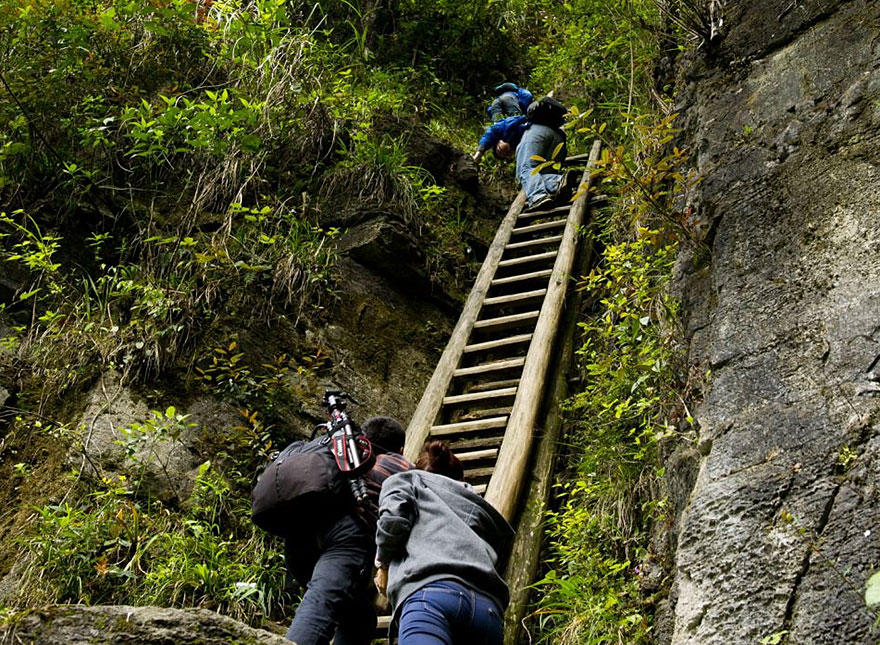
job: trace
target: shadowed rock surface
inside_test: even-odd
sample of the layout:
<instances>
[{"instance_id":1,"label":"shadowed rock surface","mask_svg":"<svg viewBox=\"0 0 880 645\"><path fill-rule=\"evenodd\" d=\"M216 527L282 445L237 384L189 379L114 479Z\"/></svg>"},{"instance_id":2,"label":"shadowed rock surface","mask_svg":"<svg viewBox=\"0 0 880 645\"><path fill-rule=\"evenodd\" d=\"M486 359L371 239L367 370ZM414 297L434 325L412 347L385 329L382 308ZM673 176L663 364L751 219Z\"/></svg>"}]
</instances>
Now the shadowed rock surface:
<instances>
[{"instance_id":1,"label":"shadowed rock surface","mask_svg":"<svg viewBox=\"0 0 880 645\"><path fill-rule=\"evenodd\" d=\"M701 451L695 486L678 524L671 621L660 641L680 645L753 643L786 631L786 643L875 644L879 637L863 599L865 581L880 562L880 492L880 384L880 230L880 53L877 46L878 5L867 2L730 2L724 21L729 31L712 61L692 65L679 107L685 114L686 135L704 181L693 201L707 224L711 254L708 265L695 254L680 259L680 289L690 345L690 364L697 372L712 370L696 415Z\"/></svg>"},{"instance_id":2,"label":"shadowed rock surface","mask_svg":"<svg viewBox=\"0 0 880 645\"><path fill-rule=\"evenodd\" d=\"M0 642L48 645L54 643L73 645L128 645L135 643L142 645L196 644L201 645L277 645L290 644L286 639L262 630L251 628L235 620L207 610L185 610L151 607L105 606L58 606L26 616L13 625L0 627Z\"/></svg>"}]
</instances>

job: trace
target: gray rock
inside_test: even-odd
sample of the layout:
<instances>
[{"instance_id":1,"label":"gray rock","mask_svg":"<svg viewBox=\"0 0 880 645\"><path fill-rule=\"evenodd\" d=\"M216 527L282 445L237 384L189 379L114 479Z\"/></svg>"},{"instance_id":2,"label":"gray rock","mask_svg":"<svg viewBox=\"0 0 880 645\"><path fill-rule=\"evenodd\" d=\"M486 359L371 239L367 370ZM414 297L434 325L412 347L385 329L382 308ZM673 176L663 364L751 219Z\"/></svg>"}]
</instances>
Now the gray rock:
<instances>
[{"instance_id":1,"label":"gray rock","mask_svg":"<svg viewBox=\"0 0 880 645\"><path fill-rule=\"evenodd\" d=\"M122 430L132 428L133 424L142 424L152 416L148 406L123 384L116 373L104 374L88 396L86 409L78 426L82 433L82 445L68 456L73 467L81 467L86 474L96 478L113 477L123 474L140 482L140 489L143 493L165 501L186 499L191 491L198 461L190 450L194 433L190 427L175 428L180 431L179 436L164 436L158 433L136 433L128 437Z\"/></svg>"},{"instance_id":2,"label":"gray rock","mask_svg":"<svg viewBox=\"0 0 880 645\"><path fill-rule=\"evenodd\" d=\"M430 280L426 272L424 257L417 240L403 223L387 216L379 216L351 228L339 241L339 250L345 252L360 264L379 274L404 291L423 290L430 288Z\"/></svg>"},{"instance_id":3,"label":"gray rock","mask_svg":"<svg viewBox=\"0 0 880 645\"><path fill-rule=\"evenodd\" d=\"M47 645L55 643L71 645L164 645L176 644L211 645L290 645L289 641L280 636L256 629L234 620L204 609L183 610L152 607L102 606L89 607L73 605L44 608L4 625L0 624L0 642Z\"/></svg>"},{"instance_id":4,"label":"gray rock","mask_svg":"<svg viewBox=\"0 0 880 645\"><path fill-rule=\"evenodd\" d=\"M873 47L877 7L869 2L762 3L746 0L727 4L728 38L688 89L686 127L703 181L695 199L712 218L711 264L703 270L677 273L694 372L712 372L695 412L699 434L698 474L676 525L675 580L663 620L663 642L678 645L751 644L786 631L788 643L875 644L878 637L862 597L865 581L880 561L878 471L880 467L880 390L877 367L880 354L880 233L880 133L877 128L880 76ZM677 473L676 501L690 484L694 472L686 468ZM748 58L750 65L730 64Z\"/></svg>"}]
</instances>

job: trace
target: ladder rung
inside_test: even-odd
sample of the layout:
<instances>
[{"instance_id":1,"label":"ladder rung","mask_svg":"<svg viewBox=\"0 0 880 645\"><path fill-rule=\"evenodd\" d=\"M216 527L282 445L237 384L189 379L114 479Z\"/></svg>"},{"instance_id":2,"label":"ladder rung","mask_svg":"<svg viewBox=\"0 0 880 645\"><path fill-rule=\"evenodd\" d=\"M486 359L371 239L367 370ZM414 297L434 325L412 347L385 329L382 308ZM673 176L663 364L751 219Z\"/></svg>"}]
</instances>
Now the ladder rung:
<instances>
[{"instance_id":1,"label":"ladder rung","mask_svg":"<svg viewBox=\"0 0 880 645\"><path fill-rule=\"evenodd\" d=\"M559 235L558 235L530 240L509 244L505 248L505 250L512 250L545 244L561 242L563 236Z\"/></svg>"},{"instance_id":2,"label":"ladder rung","mask_svg":"<svg viewBox=\"0 0 880 645\"><path fill-rule=\"evenodd\" d=\"M501 416L482 419L435 426L431 426L431 436L444 436L454 434L461 432L471 432L505 427L507 422L507 416ZM496 440L501 441L501 436Z\"/></svg>"},{"instance_id":3,"label":"ladder rung","mask_svg":"<svg viewBox=\"0 0 880 645\"><path fill-rule=\"evenodd\" d=\"M491 476L494 470L494 465L489 467L476 468L464 471L465 479L480 478L488 476Z\"/></svg>"},{"instance_id":4,"label":"ladder rung","mask_svg":"<svg viewBox=\"0 0 880 645\"><path fill-rule=\"evenodd\" d=\"M487 484L482 484L478 485L472 486L473 489L476 493L481 495L484 494L487 488Z\"/></svg>"},{"instance_id":5,"label":"ladder rung","mask_svg":"<svg viewBox=\"0 0 880 645\"><path fill-rule=\"evenodd\" d=\"M491 362L455 370L454 377L467 376L520 367L524 364L524 357Z\"/></svg>"},{"instance_id":6,"label":"ladder rung","mask_svg":"<svg viewBox=\"0 0 880 645\"><path fill-rule=\"evenodd\" d=\"M568 219L561 219L548 222L526 226L518 228L514 228L512 231L512 235L521 234L556 228L565 225Z\"/></svg>"},{"instance_id":7,"label":"ladder rung","mask_svg":"<svg viewBox=\"0 0 880 645\"><path fill-rule=\"evenodd\" d=\"M521 213L518 217L518 219L528 218L542 216L569 210L571 206L570 204L565 205L545 210L535 211L525 211Z\"/></svg>"},{"instance_id":8,"label":"ladder rung","mask_svg":"<svg viewBox=\"0 0 880 645\"><path fill-rule=\"evenodd\" d=\"M533 319L537 319L539 315L539 311L526 312L526 313L511 315L477 321L474 325L474 329L483 329L496 326L527 321Z\"/></svg>"},{"instance_id":9,"label":"ladder rung","mask_svg":"<svg viewBox=\"0 0 880 645\"><path fill-rule=\"evenodd\" d=\"M377 625L376 630L382 630L386 631L390 628L391 620L392 616L388 615L383 616L377 616Z\"/></svg>"},{"instance_id":10,"label":"ladder rung","mask_svg":"<svg viewBox=\"0 0 880 645\"><path fill-rule=\"evenodd\" d=\"M479 383L472 386L467 389L467 393L472 393L517 386L519 385L520 378L516 378L514 379L509 379L483 383Z\"/></svg>"},{"instance_id":11,"label":"ladder rung","mask_svg":"<svg viewBox=\"0 0 880 645\"><path fill-rule=\"evenodd\" d=\"M540 289L531 291L508 295L489 298L485 299L483 305L487 306L503 304L507 304L520 301L543 297L547 293L547 289Z\"/></svg>"},{"instance_id":12,"label":"ladder rung","mask_svg":"<svg viewBox=\"0 0 880 645\"><path fill-rule=\"evenodd\" d=\"M489 459L497 457L498 452L498 448L490 448L488 449L477 450L466 452L459 452L455 453L456 457L462 462L476 461L478 460Z\"/></svg>"},{"instance_id":13,"label":"ladder rung","mask_svg":"<svg viewBox=\"0 0 880 645\"><path fill-rule=\"evenodd\" d=\"M483 448L487 446L500 446L503 440L503 435L496 436L482 437L457 440L453 440L450 442L450 446L454 452L463 450L467 450L473 448Z\"/></svg>"},{"instance_id":14,"label":"ladder rung","mask_svg":"<svg viewBox=\"0 0 880 645\"><path fill-rule=\"evenodd\" d=\"M494 349L508 345L516 344L530 341L532 337L531 333L521 334L502 339L478 343L466 346L463 351L466 353Z\"/></svg>"},{"instance_id":15,"label":"ladder rung","mask_svg":"<svg viewBox=\"0 0 880 645\"><path fill-rule=\"evenodd\" d=\"M509 416L512 409L511 407L503 407L499 408L494 408L473 410L460 415L459 420L464 421L484 419L486 418L504 416Z\"/></svg>"},{"instance_id":16,"label":"ladder rung","mask_svg":"<svg viewBox=\"0 0 880 645\"><path fill-rule=\"evenodd\" d=\"M552 275L552 269L547 269L545 270L537 271L493 280L491 284L492 286L496 286L514 283L520 281L542 278L543 277L548 277Z\"/></svg>"},{"instance_id":17,"label":"ladder rung","mask_svg":"<svg viewBox=\"0 0 880 645\"><path fill-rule=\"evenodd\" d=\"M499 263L499 267L506 267L529 263L554 258L559 252L556 250L546 252L529 256L525 256L502 261Z\"/></svg>"},{"instance_id":18,"label":"ladder rung","mask_svg":"<svg viewBox=\"0 0 880 645\"><path fill-rule=\"evenodd\" d=\"M450 439L449 446L456 455L458 450L467 450L471 448L484 448L487 446L500 446L504 438L503 434L496 437L477 437L473 439Z\"/></svg>"},{"instance_id":19,"label":"ladder rung","mask_svg":"<svg viewBox=\"0 0 880 645\"><path fill-rule=\"evenodd\" d=\"M510 397L516 395L517 387L508 387L503 389L492 390L470 394L455 395L446 397L442 400L444 405L450 405L477 401L496 398Z\"/></svg>"}]
</instances>

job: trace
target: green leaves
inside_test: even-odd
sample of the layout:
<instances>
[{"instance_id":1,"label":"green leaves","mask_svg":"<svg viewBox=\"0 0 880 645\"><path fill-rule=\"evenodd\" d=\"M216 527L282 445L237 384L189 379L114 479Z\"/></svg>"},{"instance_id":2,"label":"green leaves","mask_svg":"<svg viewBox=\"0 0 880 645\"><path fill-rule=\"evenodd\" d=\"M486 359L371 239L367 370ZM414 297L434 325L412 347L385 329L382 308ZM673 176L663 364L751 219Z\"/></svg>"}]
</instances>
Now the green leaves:
<instances>
[{"instance_id":1,"label":"green leaves","mask_svg":"<svg viewBox=\"0 0 880 645\"><path fill-rule=\"evenodd\" d=\"M876 572L867 580L865 591L865 603L870 608L874 608L880 605L880 572Z\"/></svg>"}]
</instances>

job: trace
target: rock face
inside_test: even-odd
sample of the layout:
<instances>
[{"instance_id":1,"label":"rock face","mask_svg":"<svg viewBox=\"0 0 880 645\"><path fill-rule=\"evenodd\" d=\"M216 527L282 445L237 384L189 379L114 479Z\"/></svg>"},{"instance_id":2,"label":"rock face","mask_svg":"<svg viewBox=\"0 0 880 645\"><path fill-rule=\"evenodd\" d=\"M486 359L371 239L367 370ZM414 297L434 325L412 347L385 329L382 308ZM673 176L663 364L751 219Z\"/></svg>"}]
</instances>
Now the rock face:
<instances>
[{"instance_id":1,"label":"rock face","mask_svg":"<svg viewBox=\"0 0 880 645\"><path fill-rule=\"evenodd\" d=\"M690 66L679 106L685 116L685 132L703 182L694 202L708 223L711 260L700 267L694 256L681 258L679 284L690 344L690 366L703 373L711 369L696 416L701 452L695 485L677 525L674 581L663 642L676 645L753 644L773 636L791 644L876 644L875 614L863 604L865 581L880 564L880 223L880 6L867 0L841 1L740 0L726 3L725 26L729 31L712 58Z\"/></svg>"},{"instance_id":2,"label":"rock face","mask_svg":"<svg viewBox=\"0 0 880 645\"><path fill-rule=\"evenodd\" d=\"M120 383L118 375L112 372L102 376L89 395L86 409L79 424L83 436L82 447L77 446L70 454L71 465L98 479L124 474L139 481L144 492L163 500L182 500L189 495L199 461L191 448L193 439L192 422L190 418L178 437L167 436L146 424L144 432L135 431L127 436L124 432L135 424L143 424L153 416L145 403L137 398L130 389ZM205 404L199 404L194 411L198 413Z\"/></svg>"},{"instance_id":3,"label":"rock face","mask_svg":"<svg viewBox=\"0 0 880 645\"><path fill-rule=\"evenodd\" d=\"M289 641L268 632L251 628L237 621L206 610L185 610L150 607L104 606L60 606L42 610L11 624L0 625L0 641L27 644L65 643L69 645L128 645L132 643L143 645L193 644L204 645L289 645Z\"/></svg>"}]
</instances>

